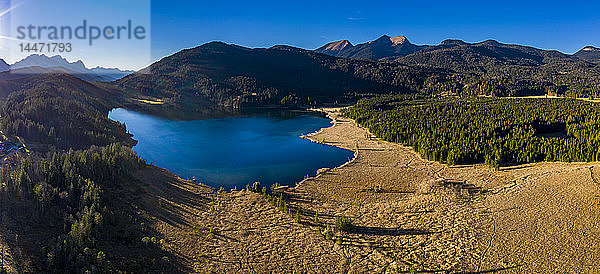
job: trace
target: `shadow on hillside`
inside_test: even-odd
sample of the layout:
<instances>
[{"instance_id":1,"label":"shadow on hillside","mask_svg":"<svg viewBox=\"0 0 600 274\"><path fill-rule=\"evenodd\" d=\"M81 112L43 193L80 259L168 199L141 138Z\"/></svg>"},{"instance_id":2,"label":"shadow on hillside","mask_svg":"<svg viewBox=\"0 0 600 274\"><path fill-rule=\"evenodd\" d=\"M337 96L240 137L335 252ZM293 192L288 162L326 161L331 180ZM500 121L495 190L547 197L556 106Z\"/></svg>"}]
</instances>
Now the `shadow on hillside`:
<instances>
[{"instance_id":1,"label":"shadow on hillside","mask_svg":"<svg viewBox=\"0 0 600 274\"><path fill-rule=\"evenodd\" d=\"M191 183L181 182L175 175L165 172L161 172L160 169L151 167L146 169L137 176L141 181L138 187L136 195L137 202L142 204L144 209L151 215L173 226L181 227L187 225L194 225L185 219L185 215L203 209L209 201L208 197L199 191L203 186L197 186L198 190L194 189L196 186Z\"/></svg>"}]
</instances>

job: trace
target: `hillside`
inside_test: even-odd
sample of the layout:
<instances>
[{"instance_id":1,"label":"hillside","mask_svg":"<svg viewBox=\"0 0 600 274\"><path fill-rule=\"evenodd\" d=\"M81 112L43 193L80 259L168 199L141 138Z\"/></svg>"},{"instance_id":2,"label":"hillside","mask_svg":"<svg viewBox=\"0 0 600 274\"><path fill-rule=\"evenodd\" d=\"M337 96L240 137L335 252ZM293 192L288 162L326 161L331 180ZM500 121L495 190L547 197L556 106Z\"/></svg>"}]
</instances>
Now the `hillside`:
<instances>
[{"instance_id":1,"label":"hillside","mask_svg":"<svg viewBox=\"0 0 600 274\"><path fill-rule=\"evenodd\" d=\"M459 40L447 40L436 46L429 46L418 52L396 59L398 61L407 64L422 65L459 70L472 70L480 68L487 69L491 69L503 66L539 66L552 63L561 62L574 63L578 61L570 57L557 51L552 51L542 50L531 47L516 45L503 44L493 40L470 44Z\"/></svg>"},{"instance_id":2,"label":"hillside","mask_svg":"<svg viewBox=\"0 0 600 274\"><path fill-rule=\"evenodd\" d=\"M140 181L135 178L136 173L147 168L146 163L127 147L114 144L102 148L94 147L81 151L54 151L44 155L35 152L19 159L17 168L5 170L3 201L0 206L3 216L0 237L3 249L8 255L3 268L15 273L82 273L87 271L104 273L111 272L153 272L173 268L172 255L162 250L153 230L144 223L150 222L150 217L137 210L131 198Z\"/></svg>"},{"instance_id":3,"label":"hillside","mask_svg":"<svg viewBox=\"0 0 600 274\"><path fill-rule=\"evenodd\" d=\"M600 95L600 67L593 64L556 51L543 50L525 46L504 44L491 40L479 43L470 44L459 40L447 40L436 46L431 46L412 54L395 59L395 62L407 65L448 69L466 77L462 81L461 94L504 96L517 96L550 94L551 95L565 95L575 97L591 96L595 97Z\"/></svg>"},{"instance_id":4,"label":"hillside","mask_svg":"<svg viewBox=\"0 0 600 274\"><path fill-rule=\"evenodd\" d=\"M250 107L300 107L331 104L351 103L368 94L402 93L511 96L543 95L600 96L600 69L592 64L554 51L547 51L528 47L502 44L494 41L471 44L456 40L448 40L437 46L429 47L391 61L376 61L334 57L292 47L278 46L267 49L253 49L216 42L181 51L157 62L141 71L114 82L114 87L123 90L127 96L162 100L163 104L147 109L169 109L188 112L205 113L219 107L234 109ZM329 45L329 50L337 50L351 47L346 43ZM406 39L394 38L398 45L408 43ZM385 38L388 43L393 43L391 38Z\"/></svg>"},{"instance_id":5,"label":"hillside","mask_svg":"<svg viewBox=\"0 0 600 274\"><path fill-rule=\"evenodd\" d=\"M573 56L581 59L584 60L595 63L600 63L600 48L598 48L591 46L587 46L582 49L573 55Z\"/></svg>"},{"instance_id":6,"label":"hillside","mask_svg":"<svg viewBox=\"0 0 600 274\"><path fill-rule=\"evenodd\" d=\"M4 60L0 59L0 72L8 71L10 68L10 67Z\"/></svg>"},{"instance_id":7,"label":"hillside","mask_svg":"<svg viewBox=\"0 0 600 274\"><path fill-rule=\"evenodd\" d=\"M133 143L131 136L126 133L124 126L107 118L108 111L114 106L119 91L104 88L94 85L68 74L52 74L35 75L6 82L8 87L2 93L7 95L0 109L0 128L7 134L23 137L28 142L54 146L64 149L72 148L77 149L87 148L92 145L106 145L117 142Z\"/></svg>"},{"instance_id":8,"label":"hillside","mask_svg":"<svg viewBox=\"0 0 600 274\"><path fill-rule=\"evenodd\" d=\"M237 108L257 106L301 106L317 104L345 103L355 101L357 93L394 93L417 92L422 88L427 78L433 76L445 80L446 73L440 70L409 67L371 61L336 58L292 47L278 46L267 49L251 49L217 42L213 42L191 49L184 50L157 62L145 69L115 82L115 86L129 93L164 99L166 104L171 104L187 109L199 109L217 105Z\"/></svg>"},{"instance_id":9,"label":"hillside","mask_svg":"<svg viewBox=\"0 0 600 274\"><path fill-rule=\"evenodd\" d=\"M376 40L360 44L355 46L347 40L338 41L329 43L315 50L315 52L342 58L382 60L398 60L405 64L424 65L441 68L456 69L461 69L479 67L495 67L508 65L535 66L561 61L566 62L576 62L579 58L589 61L597 60L597 54L600 50L591 46L586 47L572 56L555 51L543 50L527 46L504 44L493 40L489 40L477 43L469 43L456 39L448 39L443 41L438 45L413 45L405 36L391 37L384 35Z\"/></svg>"}]
</instances>

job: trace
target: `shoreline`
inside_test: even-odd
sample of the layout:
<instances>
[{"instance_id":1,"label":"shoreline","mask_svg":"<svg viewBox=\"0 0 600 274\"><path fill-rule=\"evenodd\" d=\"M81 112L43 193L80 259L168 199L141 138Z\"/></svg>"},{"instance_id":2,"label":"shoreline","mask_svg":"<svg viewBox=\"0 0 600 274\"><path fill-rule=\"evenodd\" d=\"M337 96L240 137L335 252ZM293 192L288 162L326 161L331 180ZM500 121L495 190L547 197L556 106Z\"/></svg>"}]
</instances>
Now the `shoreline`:
<instances>
[{"instance_id":1,"label":"shoreline","mask_svg":"<svg viewBox=\"0 0 600 274\"><path fill-rule=\"evenodd\" d=\"M180 170L174 167L168 167L168 163L156 163L170 154L168 154L156 149L146 149L143 151L138 150L134 145L132 148L130 144L131 149L137 152L139 157L145 160L148 164L164 170L178 176L180 179L185 180L205 186L207 186L215 190L218 190L222 187L227 190L234 189L240 189L245 188L246 185L256 181L267 181L267 185L278 182L293 187L300 181L304 179L307 173L301 174L303 171L296 172L288 171L285 166L281 167L277 165L280 163L274 162L268 164L273 164L272 170L276 170L277 172L273 174L261 174L259 169L267 166L256 168L257 172L251 171L244 173L241 171L243 175L233 179L238 182L248 182L243 185L238 183L234 183L228 184L234 180L225 181L214 176L212 177L209 176L205 178L204 175L209 174L211 170L194 172L194 169L200 169L201 167L187 165L186 168ZM355 155L349 156L351 155L348 150L342 150L339 152L344 154L331 159L331 161L325 161L319 164L311 163L311 159L294 158L290 165L295 164L307 166L309 175L315 175L316 171L324 167L329 167L334 168L345 163L351 159L355 158ZM110 120L124 124L133 121L134 124L141 124L133 119L129 119L126 115L115 115L115 113L133 113L146 116L152 116L151 114L147 114L134 110L130 110L123 108L115 108L111 110L110 109L108 117ZM306 115L322 118L324 118L328 115L323 112L317 112L308 108L304 110L288 110L280 116L284 118L293 117L300 117ZM308 150L312 148L311 153L312 157L321 157L321 152L318 147L313 147L313 141L309 142L302 142L301 146L305 146ZM335 121L331 118L325 118L330 120L325 123L321 121L317 124L320 127L310 129L311 130L319 129L319 133L322 129L321 127L325 128L331 126L330 122ZM261 118L271 121L276 119L271 117L271 112L256 115ZM151 162L144 156L149 156L153 153L160 156L153 162ZM263 135L260 136L270 137L270 132L266 132L261 130L256 132ZM309 123L295 122L296 126L301 126L309 127ZM214 143L212 139L197 139L203 142L207 142L207 144ZM279 149L276 153L281 153L285 157L286 150ZM140 136L133 136L128 126L127 132L130 136L140 138ZM310 139L301 134L300 139ZM249 145L257 140L248 140L248 145ZM234 173L239 171L234 168L233 170L228 172ZM250 169L254 163L247 162ZM297 135L292 135L288 138L297 138ZM193 175L199 180L192 180ZM260 161L260 159L253 159L253 161ZM329 149L333 149L333 146L328 146ZM211 154L215 157L220 155ZM225 140L225 142L230 142L230 140ZM279 158L279 154L274 155ZM311 132L310 134L315 134L315 132ZM268 153L264 156L270 156ZM151 138L142 138L145 139L153 139ZM247 173L248 176L243 176ZM238 117L231 117L235 119ZM268 149L267 152L271 152ZM253 151L252 154L256 154Z\"/></svg>"},{"instance_id":2,"label":"shoreline","mask_svg":"<svg viewBox=\"0 0 600 274\"><path fill-rule=\"evenodd\" d=\"M403 214L393 213L394 208L424 208L425 212L421 217L429 220L406 220L396 225L428 230L443 222L445 228L433 230L444 236L422 239L424 246L453 246L461 248L454 251L457 258L445 257L446 248L427 251L420 248L412 249L406 255L418 254L439 257L438 262L422 261L422 270L433 269L424 266L445 265L463 271L485 271L497 269L514 269L514 272L559 269L566 271L600 271L600 266L593 268L594 257L600 259L600 243L592 239L600 239L600 227L596 226L600 221L600 186L597 182L600 177L598 163L575 163L551 162L529 163L506 167L496 171L482 164L449 166L438 162L423 159L412 148L373 138L367 138L368 130L360 127L352 120L334 115L340 108L324 108L316 110L326 113L334 122L331 127L324 128L304 137L318 143L324 136L325 144L351 150L354 144L359 144L359 155L342 166L306 179L297 185L295 190L311 202L301 204L303 208L334 215L351 215L360 225L388 227L393 224L382 217L387 215L402 219ZM572 224L578 226L575 232L596 237L583 236L574 239L565 226L556 224ZM585 261L575 260L583 254L588 254ZM373 239L388 241L388 237L377 236ZM360 236L356 239L367 240L370 236ZM452 214L440 214L436 212L451 212ZM459 229L451 224L461 224Z\"/></svg>"},{"instance_id":3,"label":"shoreline","mask_svg":"<svg viewBox=\"0 0 600 274\"><path fill-rule=\"evenodd\" d=\"M330 272L353 272L434 271L483 272L504 270L508 272L600 272L600 266L594 265L600 255L600 207L598 203L600 167L559 163L526 165L495 171L483 165L461 166L448 166L424 160L411 148L368 137L366 129L360 127L352 120L337 116L335 109L319 109L332 119L332 125L304 137L314 143L325 137L327 145L351 150L358 143L360 152L349 162L300 181L295 187L283 189L289 209L299 210L298 220L274 206L259 194L244 190L219 192L180 178L164 169L155 167L140 175L145 199L145 208L158 219L152 221L154 227L165 241L167 248L178 255L183 265L200 272L237 270L267 272L314 272L318 269ZM338 216L350 217L354 229L349 232L334 232L332 241L323 231L335 226ZM335 237L343 238L339 244Z\"/></svg>"},{"instance_id":4,"label":"shoreline","mask_svg":"<svg viewBox=\"0 0 600 274\"><path fill-rule=\"evenodd\" d=\"M318 178L325 173L331 171L342 168L354 162L358 158L359 150L353 150L346 148L342 147L319 142L316 137L325 131L334 128L338 124L338 120L336 116L332 115L332 112L338 111L343 108L315 108L307 109L307 111L318 112L325 114L327 118L331 120L331 126L322 128L314 132L300 136L301 139L309 140L310 142L334 147L346 150L353 152L353 157L349 160L338 166L330 168L326 167L318 169L315 176L309 177L304 179L300 181L295 184L294 188L301 187L302 183L308 180ZM327 169L323 172L318 172L323 169Z\"/></svg>"}]
</instances>

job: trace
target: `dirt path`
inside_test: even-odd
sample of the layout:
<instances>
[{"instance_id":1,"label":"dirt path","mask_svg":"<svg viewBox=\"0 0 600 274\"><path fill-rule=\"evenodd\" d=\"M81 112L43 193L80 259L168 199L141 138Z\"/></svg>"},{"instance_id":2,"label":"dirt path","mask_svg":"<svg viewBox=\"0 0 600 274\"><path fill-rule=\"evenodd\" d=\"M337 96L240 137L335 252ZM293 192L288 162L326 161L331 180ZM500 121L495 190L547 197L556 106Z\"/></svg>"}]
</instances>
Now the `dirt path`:
<instances>
[{"instance_id":1,"label":"dirt path","mask_svg":"<svg viewBox=\"0 0 600 274\"><path fill-rule=\"evenodd\" d=\"M182 180L167 172L152 168L140 173L139 177L144 183L141 190L140 208L146 208L161 239L165 239L164 248L175 254L181 265L180 271L213 272L349 272L353 273L411 271L447 272L482 271L532 272L600 272L600 225L599 221L600 165L549 163L519 166L495 172L482 165L449 167L422 159L409 148L375 139L351 120L340 117L336 109L325 109L336 125L307 137L316 142L358 151L355 159L341 167L325 171L315 178L310 178L284 192L290 208L300 208L299 223L270 204L259 194L242 191L214 193L211 189ZM335 223L336 215L353 218L354 228L351 232L326 234Z\"/></svg>"}]
</instances>

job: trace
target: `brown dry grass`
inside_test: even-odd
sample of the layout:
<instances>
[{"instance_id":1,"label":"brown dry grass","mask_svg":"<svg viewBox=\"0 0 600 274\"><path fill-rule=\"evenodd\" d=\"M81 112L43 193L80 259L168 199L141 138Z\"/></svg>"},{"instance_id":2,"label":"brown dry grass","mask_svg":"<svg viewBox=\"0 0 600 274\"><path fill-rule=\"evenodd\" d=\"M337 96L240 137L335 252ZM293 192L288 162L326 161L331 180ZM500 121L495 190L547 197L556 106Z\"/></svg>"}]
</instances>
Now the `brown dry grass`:
<instances>
[{"instance_id":1,"label":"brown dry grass","mask_svg":"<svg viewBox=\"0 0 600 274\"><path fill-rule=\"evenodd\" d=\"M482 165L448 167L435 162L425 161L408 148L367 137L367 131L356 126L353 121L340 117L336 109L326 109L336 122L334 126L307 138L316 141L358 151L356 159L340 168L329 170L286 191L290 205L302 208L300 224L273 207L258 194L241 191L214 194L211 189L182 180L163 170L149 168L138 175L144 183L138 203L153 219L153 226L166 241L165 248L177 255L180 271L213 272L354 272L434 271L581 272L600 272L600 254L599 195L600 166L596 164L543 163L519 166L493 171ZM355 227L352 232L344 234L341 245L325 239L320 231L334 224L336 216L352 216Z\"/></svg>"}]
</instances>

